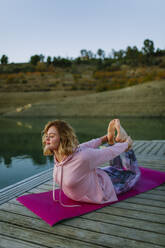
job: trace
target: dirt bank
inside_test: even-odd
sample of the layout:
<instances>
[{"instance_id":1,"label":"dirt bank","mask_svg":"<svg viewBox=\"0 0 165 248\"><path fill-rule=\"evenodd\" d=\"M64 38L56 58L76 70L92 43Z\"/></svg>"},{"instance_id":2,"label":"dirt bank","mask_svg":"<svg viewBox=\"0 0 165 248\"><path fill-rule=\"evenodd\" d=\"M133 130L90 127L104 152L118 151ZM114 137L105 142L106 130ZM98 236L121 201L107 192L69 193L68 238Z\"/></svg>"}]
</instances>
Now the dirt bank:
<instances>
[{"instance_id":1,"label":"dirt bank","mask_svg":"<svg viewBox=\"0 0 165 248\"><path fill-rule=\"evenodd\" d=\"M134 116L139 117L143 116L150 117L148 116L157 117L165 117L165 80L160 81L155 81L122 89L113 91L109 91L100 93L94 93L90 94L86 92L86 95L81 95L84 94L76 91L69 95L69 92L64 92L56 97L57 92L45 93L41 96L37 95L42 93L35 93L36 100L32 96L27 99L24 95L25 102L23 104L23 99L20 99L22 104L19 112L18 107L14 109L8 106L5 112L1 111L2 115L8 117L53 117L62 116L66 117L71 116L89 116L93 117L110 116ZM27 103L32 104L26 107ZM19 98L16 100L19 101ZM9 104L12 105L12 102Z\"/></svg>"}]
</instances>

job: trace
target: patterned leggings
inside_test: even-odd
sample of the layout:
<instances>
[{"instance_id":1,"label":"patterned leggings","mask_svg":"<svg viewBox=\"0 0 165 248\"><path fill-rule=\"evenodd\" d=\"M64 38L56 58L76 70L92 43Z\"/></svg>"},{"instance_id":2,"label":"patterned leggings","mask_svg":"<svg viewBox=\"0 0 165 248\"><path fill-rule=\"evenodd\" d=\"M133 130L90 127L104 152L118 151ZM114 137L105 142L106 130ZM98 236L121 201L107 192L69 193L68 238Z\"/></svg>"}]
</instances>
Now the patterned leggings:
<instances>
[{"instance_id":1,"label":"patterned leggings","mask_svg":"<svg viewBox=\"0 0 165 248\"><path fill-rule=\"evenodd\" d=\"M133 150L129 150L129 151L123 153L119 156L110 161L110 166L101 168L102 169L109 175L114 186L116 194L120 194L125 192L131 189L137 182L140 178L141 173Z\"/></svg>"}]
</instances>

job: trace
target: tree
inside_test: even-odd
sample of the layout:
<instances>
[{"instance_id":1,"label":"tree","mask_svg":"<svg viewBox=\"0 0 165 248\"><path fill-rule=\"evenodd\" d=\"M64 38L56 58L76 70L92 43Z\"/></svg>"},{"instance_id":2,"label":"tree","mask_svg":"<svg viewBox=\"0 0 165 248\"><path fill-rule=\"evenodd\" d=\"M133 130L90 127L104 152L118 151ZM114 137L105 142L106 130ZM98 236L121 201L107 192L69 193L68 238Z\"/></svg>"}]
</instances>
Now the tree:
<instances>
[{"instance_id":1,"label":"tree","mask_svg":"<svg viewBox=\"0 0 165 248\"><path fill-rule=\"evenodd\" d=\"M40 62L44 62L44 60L45 56L41 54L39 55L40 57Z\"/></svg>"},{"instance_id":2,"label":"tree","mask_svg":"<svg viewBox=\"0 0 165 248\"><path fill-rule=\"evenodd\" d=\"M88 58L91 59L95 56L94 55L93 52L89 50L87 53Z\"/></svg>"},{"instance_id":3,"label":"tree","mask_svg":"<svg viewBox=\"0 0 165 248\"><path fill-rule=\"evenodd\" d=\"M63 67L67 67L72 65L72 62L70 60L63 58L62 59L59 55L57 58L55 57L54 56L52 62L54 66Z\"/></svg>"},{"instance_id":4,"label":"tree","mask_svg":"<svg viewBox=\"0 0 165 248\"><path fill-rule=\"evenodd\" d=\"M1 60L0 58L1 64L8 64L8 57L6 55L2 55Z\"/></svg>"},{"instance_id":5,"label":"tree","mask_svg":"<svg viewBox=\"0 0 165 248\"><path fill-rule=\"evenodd\" d=\"M148 39L147 39L145 40L144 41L144 46L142 47L143 57L143 63L147 65L153 65L155 63L154 58L154 50L155 50L153 41L152 41Z\"/></svg>"},{"instance_id":6,"label":"tree","mask_svg":"<svg viewBox=\"0 0 165 248\"><path fill-rule=\"evenodd\" d=\"M82 57L86 57L88 53L86 49L82 49L80 52L80 53Z\"/></svg>"},{"instance_id":7,"label":"tree","mask_svg":"<svg viewBox=\"0 0 165 248\"><path fill-rule=\"evenodd\" d=\"M97 55L98 55L100 59L104 59L105 58L105 54L104 50L100 49L97 50Z\"/></svg>"},{"instance_id":8,"label":"tree","mask_svg":"<svg viewBox=\"0 0 165 248\"><path fill-rule=\"evenodd\" d=\"M158 48L157 49L155 53L156 56L165 56L165 50L162 50Z\"/></svg>"},{"instance_id":9,"label":"tree","mask_svg":"<svg viewBox=\"0 0 165 248\"><path fill-rule=\"evenodd\" d=\"M132 49L130 46L128 46L125 53L125 60L126 64L128 64L134 66L138 65L141 61L140 58L141 58L140 53L138 50L138 49L135 45Z\"/></svg>"},{"instance_id":10,"label":"tree","mask_svg":"<svg viewBox=\"0 0 165 248\"><path fill-rule=\"evenodd\" d=\"M82 49L80 52L81 56L81 59L82 63L88 64L89 63L89 59L91 59L93 55L91 51L87 51L86 49Z\"/></svg>"},{"instance_id":11,"label":"tree","mask_svg":"<svg viewBox=\"0 0 165 248\"><path fill-rule=\"evenodd\" d=\"M155 50L153 41L152 41L148 39L144 40L144 44L143 42L144 46L142 47L142 51L144 52L144 55L153 55L154 54L154 50Z\"/></svg>"},{"instance_id":12,"label":"tree","mask_svg":"<svg viewBox=\"0 0 165 248\"><path fill-rule=\"evenodd\" d=\"M40 55L33 55L35 56L31 56L30 61L31 64L36 65L37 65L38 61L39 63L41 59Z\"/></svg>"},{"instance_id":13,"label":"tree","mask_svg":"<svg viewBox=\"0 0 165 248\"><path fill-rule=\"evenodd\" d=\"M52 62L52 60L50 56L48 56L47 59L47 63L49 66Z\"/></svg>"},{"instance_id":14,"label":"tree","mask_svg":"<svg viewBox=\"0 0 165 248\"><path fill-rule=\"evenodd\" d=\"M114 51L116 50L112 49L113 58L117 60L122 60L123 59L125 54L124 50Z\"/></svg>"}]
</instances>

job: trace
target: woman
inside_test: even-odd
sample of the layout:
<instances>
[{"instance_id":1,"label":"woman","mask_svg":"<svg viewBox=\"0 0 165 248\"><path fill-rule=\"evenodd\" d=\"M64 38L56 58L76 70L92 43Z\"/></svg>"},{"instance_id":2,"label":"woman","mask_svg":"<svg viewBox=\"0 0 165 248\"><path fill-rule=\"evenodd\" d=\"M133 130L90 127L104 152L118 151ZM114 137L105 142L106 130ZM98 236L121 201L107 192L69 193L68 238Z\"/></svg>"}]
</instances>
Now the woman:
<instances>
[{"instance_id":1,"label":"woman","mask_svg":"<svg viewBox=\"0 0 165 248\"><path fill-rule=\"evenodd\" d=\"M114 119L108 126L108 132L105 136L83 143L79 145L77 138L71 126L64 121L58 120L48 122L44 129L44 133L42 138L44 149L44 155L54 155L53 187L53 198L56 202L54 192L55 194L54 186L56 182L61 187L59 200L61 205L71 207L80 205L63 205L61 198L61 190L71 199L76 201L99 204L117 201L117 194L127 191L134 186L139 179L140 175L140 171L137 165L136 159L132 150L130 149L133 142L122 127L118 119ZM107 142L115 145L109 146L103 149L97 149L101 144ZM107 161L111 161L111 166L104 168L99 168L99 166ZM117 130L117 136L115 140L115 130ZM118 156L124 152L125 156ZM114 143L116 141L119 143ZM123 167L124 164L125 170ZM122 159L124 163L123 165Z\"/></svg>"}]
</instances>

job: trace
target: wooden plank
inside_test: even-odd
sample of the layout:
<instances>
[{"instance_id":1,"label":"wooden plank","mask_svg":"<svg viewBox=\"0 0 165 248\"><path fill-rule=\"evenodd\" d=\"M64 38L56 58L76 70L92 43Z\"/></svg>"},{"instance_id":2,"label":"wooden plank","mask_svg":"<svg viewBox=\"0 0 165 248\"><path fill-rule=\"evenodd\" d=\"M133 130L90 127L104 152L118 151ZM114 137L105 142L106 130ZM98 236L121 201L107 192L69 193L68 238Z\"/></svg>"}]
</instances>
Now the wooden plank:
<instances>
[{"instance_id":1,"label":"wooden plank","mask_svg":"<svg viewBox=\"0 0 165 248\"><path fill-rule=\"evenodd\" d=\"M157 151L157 156L164 156L165 158L165 144L163 143L161 143L161 148L160 146L158 153Z\"/></svg>"},{"instance_id":2,"label":"wooden plank","mask_svg":"<svg viewBox=\"0 0 165 248\"><path fill-rule=\"evenodd\" d=\"M154 188L155 191L165 191L165 184L163 184L158 187Z\"/></svg>"},{"instance_id":3,"label":"wooden plank","mask_svg":"<svg viewBox=\"0 0 165 248\"><path fill-rule=\"evenodd\" d=\"M150 206L158 207L159 209L161 208L165 210L164 205L165 205L164 202L160 201L156 201L148 199L141 198L134 196L136 197L129 198L123 201L127 202L139 204L143 205Z\"/></svg>"},{"instance_id":4,"label":"wooden plank","mask_svg":"<svg viewBox=\"0 0 165 248\"><path fill-rule=\"evenodd\" d=\"M144 154L144 156L140 154L136 154L136 158L139 160L144 161L144 163L147 162L145 163L150 163L152 165L154 163L158 165L160 164L160 165L164 164L165 158L164 156L157 156L151 155L145 156Z\"/></svg>"},{"instance_id":5,"label":"wooden plank","mask_svg":"<svg viewBox=\"0 0 165 248\"><path fill-rule=\"evenodd\" d=\"M135 141L133 142L133 146L134 152L136 150L139 145L139 142Z\"/></svg>"},{"instance_id":6,"label":"wooden plank","mask_svg":"<svg viewBox=\"0 0 165 248\"><path fill-rule=\"evenodd\" d=\"M115 205L111 205L104 208L100 209L90 214L95 215L95 213L104 213L117 216L121 216L135 219L149 221L151 222L165 224L165 216L160 215L157 213L158 214L147 213L147 214L141 211L125 209L120 208L116 208ZM0 208L1 210L14 213L20 214L33 217L36 218L40 218L32 212L30 211L22 205L20 204L6 203L0 206ZM88 215L84 215L83 218L86 218L87 216Z\"/></svg>"},{"instance_id":7,"label":"wooden plank","mask_svg":"<svg viewBox=\"0 0 165 248\"><path fill-rule=\"evenodd\" d=\"M119 216L115 216L111 214L108 214L98 213L94 215L91 215L91 218L92 216L94 220L108 223L112 223L121 226L121 228L124 227L128 227L136 229L140 229L142 231L149 231L151 232L164 234L164 229L165 225L163 224L157 224L152 222L139 220L140 219L133 219ZM144 240L143 238L140 233L140 235L141 237L144 242ZM84 218L88 218L86 215ZM90 216L89 217L90 219ZM156 228L158 229L155 229ZM138 231L137 232L138 234Z\"/></svg>"},{"instance_id":8,"label":"wooden plank","mask_svg":"<svg viewBox=\"0 0 165 248\"><path fill-rule=\"evenodd\" d=\"M139 153L139 150L142 150L140 149L146 145L146 142L139 142L139 143L134 149L135 153Z\"/></svg>"},{"instance_id":9,"label":"wooden plank","mask_svg":"<svg viewBox=\"0 0 165 248\"><path fill-rule=\"evenodd\" d=\"M37 179L41 176L44 176L48 174L48 176L51 172L52 174L53 168L46 170L32 176L18 182L12 185L6 187L2 189L0 189L0 193L3 194L3 193L5 194L8 190L13 189L13 187L19 186L23 184L29 182L27 183L34 181L32 180Z\"/></svg>"},{"instance_id":10,"label":"wooden plank","mask_svg":"<svg viewBox=\"0 0 165 248\"><path fill-rule=\"evenodd\" d=\"M158 156L158 152L159 152L162 146L162 144L160 142L159 145L155 148L157 148L155 151L154 155ZM164 144L163 145L164 147ZM159 154L159 156L160 156L160 155Z\"/></svg>"},{"instance_id":11,"label":"wooden plank","mask_svg":"<svg viewBox=\"0 0 165 248\"><path fill-rule=\"evenodd\" d=\"M165 142L157 141L153 141L149 142L145 142L145 146L143 145L142 149L141 147L140 149L140 144L144 144L142 143L140 141L138 148L136 148L135 153L137 156L138 157L140 156L145 158L145 157L149 159L150 161L153 160L157 159L158 160L164 160L165 162Z\"/></svg>"},{"instance_id":12,"label":"wooden plank","mask_svg":"<svg viewBox=\"0 0 165 248\"><path fill-rule=\"evenodd\" d=\"M33 248L47 248L47 246L33 244L32 242L27 242L13 238L6 236L3 234L4 235L0 235L0 248L26 248L28 247Z\"/></svg>"},{"instance_id":13,"label":"wooden plank","mask_svg":"<svg viewBox=\"0 0 165 248\"><path fill-rule=\"evenodd\" d=\"M147 194L144 193L142 194L136 195L136 198L146 199L158 201L164 202L165 205L165 196L163 195L164 196L160 195L150 194L145 193Z\"/></svg>"},{"instance_id":14,"label":"wooden plank","mask_svg":"<svg viewBox=\"0 0 165 248\"><path fill-rule=\"evenodd\" d=\"M152 154L155 155L156 155L160 148L162 144L161 142L158 142L157 145L156 144L152 151Z\"/></svg>"},{"instance_id":15,"label":"wooden plank","mask_svg":"<svg viewBox=\"0 0 165 248\"><path fill-rule=\"evenodd\" d=\"M48 191L53 190L53 187L48 185L42 184L44 185L41 185L35 188L38 188L36 189L47 190Z\"/></svg>"},{"instance_id":16,"label":"wooden plank","mask_svg":"<svg viewBox=\"0 0 165 248\"><path fill-rule=\"evenodd\" d=\"M33 188L41 184L46 181L50 180L51 177L52 179L52 173L53 169L52 168L38 174L28 178L17 183L0 190L0 204L2 204L17 196L18 196L23 193L29 189Z\"/></svg>"},{"instance_id":17,"label":"wooden plank","mask_svg":"<svg viewBox=\"0 0 165 248\"><path fill-rule=\"evenodd\" d=\"M109 206L108 206L104 208L97 210L98 214L99 212L103 213L112 214L116 216L122 216L127 217L134 220L134 219L145 220L150 222L159 223L165 224L165 217L164 215L160 215L157 211L157 213L151 213L149 212L147 213L139 210L133 209L124 208L116 207L116 204L113 205Z\"/></svg>"},{"instance_id":18,"label":"wooden plank","mask_svg":"<svg viewBox=\"0 0 165 248\"><path fill-rule=\"evenodd\" d=\"M165 234L165 229L163 223L165 224L165 216L157 215L150 214L149 217L145 214L137 211L135 216L135 211L131 211L125 210L124 212L122 209L116 209L112 207L105 207L105 208L98 210L95 212L89 213L84 215L79 218L82 218L92 220L119 225L122 223L122 226L134 228L142 230L151 231L158 233L160 233ZM36 218L35 214L29 211L22 206L17 206L13 204L12 204L7 203L2 205L0 209L6 212L6 214L11 213L19 214L29 216L35 218ZM125 214L126 212L128 212L126 216ZM122 210L124 213L124 214L122 214ZM142 220L140 216L141 216L142 214ZM145 215L145 220L144 218ZM133 219L131 218L134 217Z\"/></svg>"},{"instance_id":19,"label":"wooden plank","mask_svg":"<svg viewBox=\"0 0 165 248\"><path fill-rule=\"evenodd\" d=\"M53 185L53 180L49 180L48 182L44 183L44 185L47 185L52 187Z\"/></svg>"},{"instance_id":20,"label":"wooden plank","mask_svg":"<svg viewBox=\"0 0 165 248\"><path fill-rule=\"evenodd\" d=\"M151 166L147 165L144 166L142 166L142 167L151 169L160 171L163 172L164 172L164 168L163 167L153 166L152 165L152 169ZM141 165L141 164L140 163L140 165Z\"/></svg>"},{"instance_id":21,"label":"wooden plank","mask_svg":"<svg viewBox=\"0 0 165 248\"><path fill-rule=\"evenodd\" d=\"M76 248L78 247L83 248L87 247L92 248L99 248L100 246L96 244L89 243L82 241L76 240L71 237L75 235L71 235L74 230L70 233L70 238L68 234L67 239L64 234L65 234L65 230L62 231L60 236L57 233L57 228L55 229L47 226L46 224L42 230L36 230L35 226L36 226L37 219L33 220L32 218L29 218L29 221L31 221L31 225L28 221L26 216L25 221L26 225L22 225L22 221L21 224L19 221L19 225L5 222L0 222L0 233L2 236L2 233L9 237L28 242L29 240L34 244L49 247L53 248L56 247L60 247L69 248L71 247ZM55 231L53 232L49 232L49 228L52 228L50 229ZM15 219L13 219L12 223L15 223Z\"/></svg>"},{"instance_id":22,"label":"wooden plank","mask_svg":"<svg viewBox=\"0 0 165 248\"><path fill-rule=\"evenodd\" d=\"M161 215L165 215L165 210L164 208L160 208L150 205L143 205L131 202L121 201L117 203L115 203L115 207L127 209L132 210L136 210L141 211L147 214L148 213L154 213L152 214L159 213Z\"/></svg>"},{"instance_id":23,"label":"wooden plank","mask_svg":"<svg viewBox=\"0 0 165 248\"><path fill-rule=\"evenodd\" d=\"M140 160L138 159L137 158L139 166L142 167L151 169L161 171L163 171L161 172L165 171L165 165L163 164L157 163L155 160L155 163L156 164L152 163L153 164L147 163L147 161L143 161L142 158Z\"/></svg>"},{"instance_id":24,"label":"wooden plank","mask_svg":"<svg viewBox=\"0 0 165 248\"><path fill-rule=\"evenodd\" d=\"M35 219L40 219L40 217L39 217L31 211L22 205L20 205L22 204L18 205L11 203L5 203L0 206L0 211L5 211L7 215L9 211L9 213L14 213L19 215L20 214L22 215L31 217Z\"/></svg>"},{"instance_id":25,"label":"wooden plank","mask_svg":"<svg viewBox=\"0 0 165 248\"><path fill-rule=\"evenodd\" d=\"M164 171L165 169L165 160L156 160L158 159L154 160L149 160L145 158L141 159L141 157L137 157L137 158L139 162L143 162L143 166L148 165L150 165L151 170L152 168L152 166L159 166L164 167Z\"/></svg>"},{"instance_id":26,"label":"wooden plank","mask_svg":"<svg viewBox=\"0 0 165 248\"><path fill-rule=\"evenodd\" d=\"M148 144L142 154L145 155L151 154L150 155L152 154L152 150L156 143L154 142L152 142Z\"/></svg>"},{"instance_id":27,"label":"wooden plank","mask_svg":"<svg viewBox=\"0 0 165 248\"><path fill-rule=\"evenodd\" d=\"M10 213L5 219L5 221L7 217L7 223L1 222L0 229L1 234L1 225L7 234L8 236L12 236L14 230L14 236L23 239L28 236L29 239L37 242L38 245L41 240L43 245L49 244L51 248L52 237L53 235L55 239L61 237L66 238L66 240L72 242L71 247L74 247L74 242L80 241L87 244L90 243L96 245L102 245L102 247L121 247L121 243L128 247L159 247L165 244L165 237L164 235L151 232L143 231L131 228L122 227L117 225L110 224L104 223L97 221L93 221L77 218L78 219L67 220L67 226L65 220L65 226L61 223L56 225L54 228L47 226L43 221L23 216ZM30 230L32 225L34 229ZM11 222L15 224L8 224ZM2 220L3 216L2 214L1 218ZM17 225L19 222L19 228ZM141 242L142 239L145 242ZM26 237L25 234L25 229L26 231Z\"/></svg>"},{"instance_id":28,"label":"wooden plank","mask_svg":"<svg viewBox=\"0 0 165 248\"><path fill-rule=\"evenodd\" d=\"M80 219L74 219L66 221L65 222L66 225L71 225L80 228L86 227L87 230L90 230L95 231L96 229L100 232L101 231L106 234L111 233L111 235L118 236L125 238L141 241L141 240L145 242L150 243L161 245L165 245L165 242L164 237L165 239L164 233L162 234L164 227L164 225L154 225L160 228L155 233L154 227L155 226L150 223L139 221L139 222L134 220L134 225L132 221L123 217L115 217L110 215L104 214L96 214L93 219L89 218L87 219L83 218L83 221L80 221ZM145 230L142 226L143 224L147 225L149 224L153 226L151 227L149 231ZM161 241L157 239L159 239L160 237ZM139 229L140 226L140 231Z\"/></svg>"},{"instance_id":29,"label":"wooden plank","mask_svg":"<svg viewBox=\"0 0 165 248\"><path fill-rule=\"evenodd\" d=\"M154 194L158 195L161 195L165 197L165 191L159 190L159 186L157 189L155 188L151 190L146 192L148 194L150 194L153 195L151 194L156 195Z\"/></svg>"},{"instance_id":30,"label":"wooden plank","mask_svg":"<svg viewBox=\"0 0 165 248\"><path fill-rule=\"evenodd\" d=\"M137 148L136 147L135 153L141 153L146 146L147 146L147 142L141 142Z\"/></svg>"}]
</instances>

